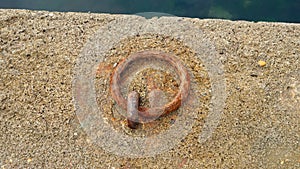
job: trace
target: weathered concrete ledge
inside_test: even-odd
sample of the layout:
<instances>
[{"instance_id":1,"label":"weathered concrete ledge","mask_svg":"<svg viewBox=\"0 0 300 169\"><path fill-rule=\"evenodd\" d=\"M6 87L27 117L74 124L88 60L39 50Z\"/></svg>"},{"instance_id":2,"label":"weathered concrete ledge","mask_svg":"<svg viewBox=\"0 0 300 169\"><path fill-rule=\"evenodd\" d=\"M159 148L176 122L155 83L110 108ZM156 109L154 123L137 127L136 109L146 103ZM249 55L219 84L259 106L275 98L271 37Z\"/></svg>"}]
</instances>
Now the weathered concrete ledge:
<instances>
[{"instance_id":1,"label":"weathered concrete ledge","mask_svg":"<svg viewBox=\"0 0 300 169\"><path fill-rule=\"evenodd\" d=\"M77 119L73 103L72 82L74 66L85 44L100 28L121 17L125 19L133 16L81 13L64 13L40 11L14 10L1 10L0 11L0 160L0 166L4 168L198 168L300 168L300 106L300 24L235 21L186 18L181 19L193 23L214 46L224 67L224 76L226 80L226 88L227 98L222 118L211 139L202 144L198 142L198 133L205 118L196 123L191 132L178 146L169 151L150 158L133 158L121 157L108 153L99 147L94 145L81 127Z\"/></svg>"}]
</instances>

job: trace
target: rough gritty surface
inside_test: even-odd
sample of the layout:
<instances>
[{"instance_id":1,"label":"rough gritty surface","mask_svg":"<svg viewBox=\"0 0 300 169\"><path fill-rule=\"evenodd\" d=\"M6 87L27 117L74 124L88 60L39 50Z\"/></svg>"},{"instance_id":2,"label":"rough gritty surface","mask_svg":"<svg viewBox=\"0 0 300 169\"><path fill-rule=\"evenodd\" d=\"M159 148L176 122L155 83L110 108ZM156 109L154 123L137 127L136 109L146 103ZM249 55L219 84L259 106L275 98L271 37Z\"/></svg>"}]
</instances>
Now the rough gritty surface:
<instances>
[{"instance_id":1,"label":"rough gritty surface","mask_svg":"<svg viewBox=\"0 0 300 169\"><path fill-rule=\"evenodd\" d=\"M197 126L174 150L149 158L132 159L113 155L106 152L92 143L81 128L74 112L74 107L72 99L71 84L73 67L82 48L89 38L101 27L119 16L113 15L74 13L57 13L17 10L0 10L0 166L4 168L197 168L300 168L300 148L299 144L300 94L300 28L299 24L235 22L220 20L212 20L186 19L194 23L214 44L218 52L226 58L224 62L227 85L227 95L226 106L222 120L210 141L200 145L197 141ZM258 63L259 59L265 61L267 65L262 67Z\"/></svg>"}]
</instances>

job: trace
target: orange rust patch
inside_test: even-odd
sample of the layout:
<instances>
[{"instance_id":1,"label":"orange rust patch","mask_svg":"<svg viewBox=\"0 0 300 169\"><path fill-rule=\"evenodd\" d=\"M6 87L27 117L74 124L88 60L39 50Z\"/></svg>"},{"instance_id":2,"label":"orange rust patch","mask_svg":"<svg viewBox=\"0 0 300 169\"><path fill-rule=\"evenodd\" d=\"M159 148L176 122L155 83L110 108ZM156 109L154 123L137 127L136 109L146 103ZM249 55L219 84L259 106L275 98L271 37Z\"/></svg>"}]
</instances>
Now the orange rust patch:
<instances>
[{"instance_id":1,"label":"orange rust patch","mask_svg":"<svg viewBox=\"0 0 300 169\"><path fill-rule=\"evenodd\" d=\"M108 65L104 63L106 62L101 62L98 67L96 73L96 75L102 75L107 74L105 75L110 74L111 74L111 73L113 66L112 65Z\"/></svg>"}]
</instances>

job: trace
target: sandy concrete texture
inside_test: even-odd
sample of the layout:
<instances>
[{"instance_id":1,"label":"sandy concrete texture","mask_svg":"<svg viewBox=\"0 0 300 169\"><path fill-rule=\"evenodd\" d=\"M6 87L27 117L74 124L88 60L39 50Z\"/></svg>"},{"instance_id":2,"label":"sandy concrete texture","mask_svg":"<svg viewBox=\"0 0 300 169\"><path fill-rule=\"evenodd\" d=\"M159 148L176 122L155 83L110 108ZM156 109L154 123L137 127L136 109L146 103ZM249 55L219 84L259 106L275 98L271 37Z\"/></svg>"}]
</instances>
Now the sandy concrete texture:
<instances>
[{"instance_id":1,"label":"sandy concrete texture","mask_svg":"<svg viewBox=\"0 0 300 169\"><path fill-rule=\"evenodd\" d=\"M93 143L80 124L75 112L72 89L72 82L76 61L89 39L102 27L121 17L126 20L133 16L81 13L61 13L55 12L0 9L0 167L5 168L292 168L300 168L300 35L300 24L253 22L186 18L181 19L192 23L195 27L203 32L203 36L213 44L221 62L224 66L224 76L226 80L226 89L227 97L223 115L211 138L202 144L198 140L198 136L201 131L207 110L204 105L203 113L190 132L180 143L169 151L150 157L137 158L121 157L108 152ZM182 52L189 53L188 58L193 58L193 51L184 47L180 48L181 43L169 37L163 38L153 35L145 35L123 40L113 49L108 65L114 65L121 55L119 51L137 51L147 46L155 48L165 48L170 51L177 49ZM195 70L203 71L204 76L206 67L194 65ZM205 102L205 96L203 102L207 107L210 102ZM209 82L199 80L209 86ZM118 126L118 121L111 124Z\"/></svg>"}]
</instances>

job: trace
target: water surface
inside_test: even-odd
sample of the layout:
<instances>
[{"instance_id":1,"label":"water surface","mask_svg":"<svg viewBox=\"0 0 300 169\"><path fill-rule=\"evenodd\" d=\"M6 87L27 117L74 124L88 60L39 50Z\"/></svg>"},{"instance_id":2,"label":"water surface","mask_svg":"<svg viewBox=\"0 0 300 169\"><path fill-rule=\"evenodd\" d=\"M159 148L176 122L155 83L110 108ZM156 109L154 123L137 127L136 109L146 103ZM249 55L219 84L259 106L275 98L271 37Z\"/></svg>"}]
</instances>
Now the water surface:
<instances>
[{"instance_id":1,"label":"water surface","mask_svg":"<svg viewBox=\"0 0 300 169\"><path fill-rule=\"evenodd\" d=\"M93 12L100 13L132 14L144 12L157 12L168 13L173 15L180 16L203 18L222 18L234 20L263 21L292 22L300 23L300 0L222 0L100 0L59 0L55 1L49 0L0 0L0 8L7 8L30 9L40 10L59 11Z\"/></svg>"}]
</instances>

